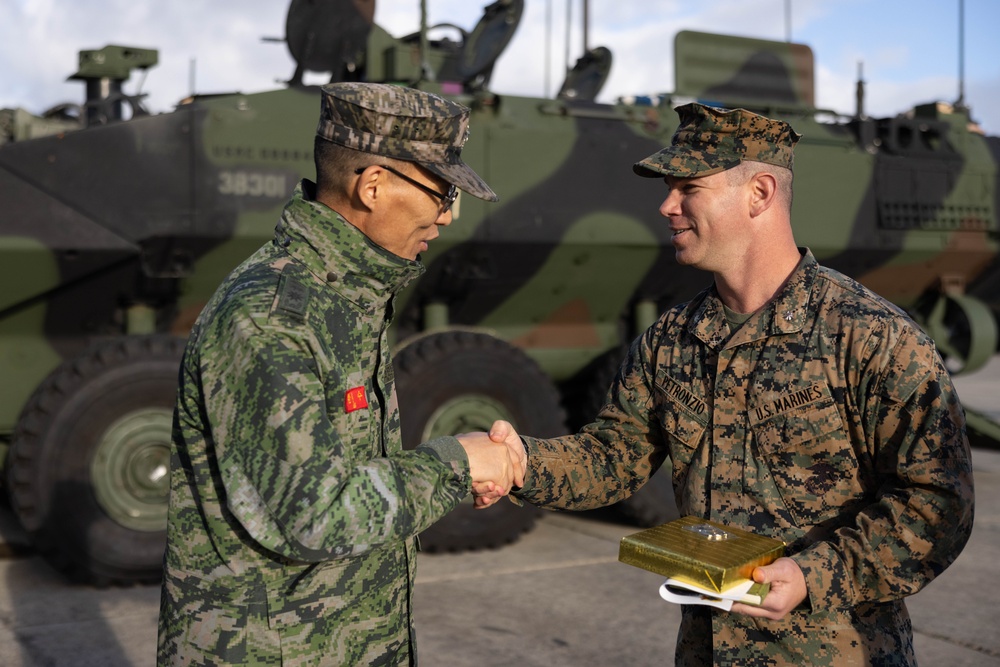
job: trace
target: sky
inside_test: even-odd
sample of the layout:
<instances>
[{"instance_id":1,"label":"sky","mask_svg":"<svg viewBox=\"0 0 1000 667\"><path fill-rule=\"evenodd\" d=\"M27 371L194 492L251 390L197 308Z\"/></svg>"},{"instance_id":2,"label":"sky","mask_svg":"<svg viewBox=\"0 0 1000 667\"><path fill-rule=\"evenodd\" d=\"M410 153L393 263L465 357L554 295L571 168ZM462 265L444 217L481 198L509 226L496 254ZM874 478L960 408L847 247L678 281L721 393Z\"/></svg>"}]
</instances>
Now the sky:
<instances>
[{"instance_id":1,"label":"sky","mask_svg":"<svg viewBox=\"0 0 1000 667\"><path fill-rule=\"evenodd\" d=\"M866 111L872 116L891 116L928 101L956 102L960 90L959 0L705 0L695 3L676 0L590 0L589 45L609 47L615 61L599 101L611 102L621 96L673 91L673 37L684 29L804 43L812 48L815 58L817 106L846 114L855 111L855 85L860 63L866 83ZM283 38L288 2L281 0L0 0L0 108L22 107L36 114L63 102L83 102L83 84L65 80L76 71L78 51L113 44L159 49L159 64L143 77L135 75L124 85L127 93L147 92L146 105L153 112L169 111L188 93L253 92L274 89L291 76L295 66L284 43L265 42L262 38ZM490 88L498 93L551 97L561 84L566 65L582 54L582 0L526 0L522 21L510 45L495 66ZM990 135L1000 133L1000 0L964 0L964 99L973 116ZM452 23L471 31L491 0L428 0L429 24ZM376 0L376 21L397 37L419 29L419 0Z\"/></svg>"}]
</instances>

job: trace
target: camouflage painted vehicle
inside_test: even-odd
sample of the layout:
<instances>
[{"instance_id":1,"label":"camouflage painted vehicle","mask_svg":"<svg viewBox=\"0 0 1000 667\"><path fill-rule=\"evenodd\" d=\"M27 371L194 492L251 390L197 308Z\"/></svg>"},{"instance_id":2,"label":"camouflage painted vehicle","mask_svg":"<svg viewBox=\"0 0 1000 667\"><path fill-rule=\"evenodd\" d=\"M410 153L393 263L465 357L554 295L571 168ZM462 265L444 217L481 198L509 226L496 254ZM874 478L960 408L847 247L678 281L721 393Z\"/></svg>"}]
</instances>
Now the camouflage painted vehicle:
<instances>
[{"instance_id":1,"label":"camouflage painted vehicle","mask_svg":"<svg viewBox=\"0 0 1000 667\"><path fill-rule=\"evenodd\" d=\"M796 150L796 237L827 264L846 272L913 312L957 368L972 369L996 352L1000 289L998 224L1000 139L977 132L965 108L929 103L892 118L867 118L860 110L847 117L813 108L812 51L802 45L687 32L676 37L677 92L600 104L594 100L610 69L611 51L596 47L581 58L554 100L495 94L488 89L492 67L518 25L524 0L494 1L471 33L446 25L454 38L433 38L434 28L397 39L372 22L373 3L292 1L286 28L289 47L299 66L286 88L264 93L195 96L168 113L151 115L121 89L131 70L155 65L156 51L116 46L81 54L80 78L89 91L85 105L57 107L40 118L9 110L0 113L0 256L5 284L0 307L0 438L9 448L5 478L12 507L40 550L81 579L136 582L158 577L164 536L168 449L177 364L189 326L228 271L270 237L281 209L298 178L312 177L311 147L319 100L317 89L302 84L303 70L333 71L333 78L397 82L449 95L473 109L473 134L462 157L502 195L499 205L464 197L454 223L423 258L429 270L397 303L395 366L407 447L439 433L484 428L501 415L529 434L555 435L588 419L599 406L625 346L666 307L692 297L709 282L704 274L675 265L667 227L656 212L663 192L631 174L632 163L669 142L677 120L672 107L692 99L748 108L787 119L804 136ZM424 535L425 548L457 549L499 545L514 539L536 519L532 511L505 504L481 514L463 505ZM667 477L662 472L620 509L644 525L666 519L672 504ZM1000 440L1000 426L979 419L975 433Z\"/></svg>"}]
</instances>

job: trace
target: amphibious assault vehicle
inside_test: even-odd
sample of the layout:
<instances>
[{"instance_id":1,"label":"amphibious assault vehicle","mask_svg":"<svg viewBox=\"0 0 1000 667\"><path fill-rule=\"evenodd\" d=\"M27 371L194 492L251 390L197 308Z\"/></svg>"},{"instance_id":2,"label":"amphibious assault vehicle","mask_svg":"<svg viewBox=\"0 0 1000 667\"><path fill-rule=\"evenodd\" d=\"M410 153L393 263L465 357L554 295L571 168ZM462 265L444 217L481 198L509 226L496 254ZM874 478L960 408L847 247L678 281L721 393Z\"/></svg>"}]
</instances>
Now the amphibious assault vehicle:
<instances>
[{"instance_id":1,"label":"amphibious assault vehicle","mask_svg":"<svg viewBox=\"0 0 1000 667\"><path fill-rule=\"evenodd\" d=\"M374 2L292 0L286 25L287 45L299 65L285 88L256 94L200 95L181 101L173 112L151 115L122 87L132 71L156 65L157 51L115 45L82 53L76 78L87 86L84 104L58 106L39 117L17 109L0 111L0 377L0 439L7 448L6 484L13 509L40 550L79 577L100 581L139 581L158 577L164 537L168 452L178 359L191 324L228 271L270 238L282 207L299 178L313 178L311 147L319 103L318 88L303 83L303 72L330 72L331 80L383 81L419 87L452 97L473 109L472 136L462 156L501 194L498 205L464 198L454 223L422 258L429 271L396 303L395 361L406 447L438 434L488 427L496 417L507 417L525 434L556 435L594 415L626 345L667 307L690 298L709 282L706 275L676 265L667 227L656 210L663 193L632 174L631 164L669 142L677 121L673 107L690 100L745 107L788 120L803 137L797 149L794 222L797 239L824 263L851 275L908 310L930 332L956 372L976 367L996 352L1000 288L998 223L1000 139L982 135L963 106L928 102L891 118L870 118L859 108L847 116L814 108L813 56L808 46L687 31L675 38L676 91L605 104L594 101L609 72L612 53L601 46L584 53L553 100L496 94L489 86L493 66L518 26L524 0L493 1L471 32L450 25L396 38L372 22ZM534 511L505 504L475 515L464 504L425 534L424 545L438 550L496 546L514 539L534 522ZM663 520L672 500L667 470L620 509L643 524ZM975 437L1000 439L1000 428L970 410L970 429Z\"/></svg>"}]
</instances>

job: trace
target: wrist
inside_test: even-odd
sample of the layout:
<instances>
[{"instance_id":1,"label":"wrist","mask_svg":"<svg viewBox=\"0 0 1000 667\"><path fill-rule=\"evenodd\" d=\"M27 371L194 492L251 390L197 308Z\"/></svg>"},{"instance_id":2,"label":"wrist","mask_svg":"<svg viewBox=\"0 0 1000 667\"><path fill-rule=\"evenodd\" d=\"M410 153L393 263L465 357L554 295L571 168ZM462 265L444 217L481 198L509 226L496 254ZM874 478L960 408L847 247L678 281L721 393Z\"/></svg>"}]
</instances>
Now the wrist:
<instances>
[{"instance_id":1,"label":"wrist","mask_svg":"<svg viewBox=\"0 0 1000 667\"><path fill-rule=\"evenodd\" d=\"M466 449L455 436L442 436L417 445L416 451L428 453L443 463L450 466L459 481L467 487L471 488L472 481L470 460Z\"/></svg>"}]
</instances>

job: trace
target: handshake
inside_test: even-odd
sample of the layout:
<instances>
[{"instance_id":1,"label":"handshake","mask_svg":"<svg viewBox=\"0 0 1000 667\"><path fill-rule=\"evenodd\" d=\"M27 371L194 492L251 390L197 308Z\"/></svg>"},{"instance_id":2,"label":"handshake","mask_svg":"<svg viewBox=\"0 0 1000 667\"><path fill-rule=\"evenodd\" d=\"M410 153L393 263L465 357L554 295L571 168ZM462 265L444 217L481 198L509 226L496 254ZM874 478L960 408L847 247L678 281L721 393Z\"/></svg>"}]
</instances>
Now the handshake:
<instances>
[{"instance_id":1,"label":"handshake","mask_svg":"<svg viewBox=\"0 0 1000 667\"><path fill-rule=\"evenodd\" d=\"M465 450L469 460L475 509L482 509L490 506L509 493L513 487L523 487L527 464L526 452L519 436L509 422L498 420L492 426L489 433L479 432L461 434L456 437Z\"/></svg>"}]
</instances>

